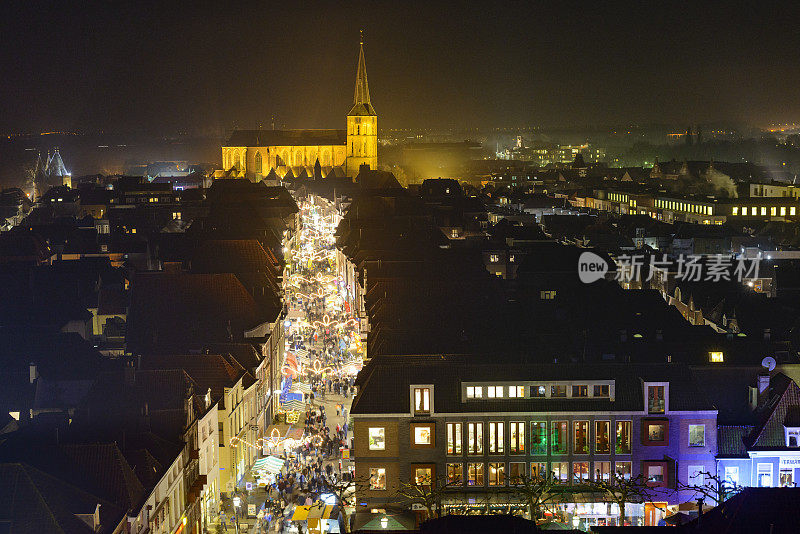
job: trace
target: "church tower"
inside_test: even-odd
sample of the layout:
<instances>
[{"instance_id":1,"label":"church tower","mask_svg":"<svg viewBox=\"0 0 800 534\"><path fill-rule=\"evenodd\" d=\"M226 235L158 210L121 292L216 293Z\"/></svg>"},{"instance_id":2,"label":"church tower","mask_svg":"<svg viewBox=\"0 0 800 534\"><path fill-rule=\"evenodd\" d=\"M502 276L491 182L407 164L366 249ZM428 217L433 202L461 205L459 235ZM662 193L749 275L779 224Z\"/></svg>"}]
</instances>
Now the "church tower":
<instances>
[{"instance_id":1,"label":"church tower","mask_svg":"<svg viewBox=\"0 0 800 534\"><path fill-rule=\"evenodd\" d=\"M367 164L371 170L377 170L377 115L370 101L363 47L363 32L362 32L353 106L347 116L347 130L346 175L350 177L357 177L361 164Z\"/></svg>"}]
</instances>

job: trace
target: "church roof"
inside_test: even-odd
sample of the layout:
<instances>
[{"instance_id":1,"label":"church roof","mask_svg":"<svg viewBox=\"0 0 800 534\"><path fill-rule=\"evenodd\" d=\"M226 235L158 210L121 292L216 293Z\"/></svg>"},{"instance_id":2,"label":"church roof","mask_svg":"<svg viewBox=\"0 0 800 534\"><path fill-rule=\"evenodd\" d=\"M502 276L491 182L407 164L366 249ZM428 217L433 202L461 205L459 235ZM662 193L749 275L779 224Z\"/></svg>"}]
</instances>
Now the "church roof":
<instances>
[{"instance_id":1,"label":"church roof","mask_svg":"<svg viewBox=\"0 0 800 534\"><path fill-rule=\"evenodd\" d=\"M293 130L234 130L225 146L250 147L273 146L310 146L333 145L346 145L346 130L328 129L295 129Z\"/></svg>"},{"instance_id":2,"label":"church roof","mask_svg":"<svg viewBox=\"0 0 800 534\"><path fill-rule=\"evenodd\" d=\"M361 116L366 116L377 115L371 104L368 86L367 76L364 56L363 43L363 39L361 40L360 47L354 98L354 104L348 115L352 116L356 115Z\"/></svg>"}]
</instances>

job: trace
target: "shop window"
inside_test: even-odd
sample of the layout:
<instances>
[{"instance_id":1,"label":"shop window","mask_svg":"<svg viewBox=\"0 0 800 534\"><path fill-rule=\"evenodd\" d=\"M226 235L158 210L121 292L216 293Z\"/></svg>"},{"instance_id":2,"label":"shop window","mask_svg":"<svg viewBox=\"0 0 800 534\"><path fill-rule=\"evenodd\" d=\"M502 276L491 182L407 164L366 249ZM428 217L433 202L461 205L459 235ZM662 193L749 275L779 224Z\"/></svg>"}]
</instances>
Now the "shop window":
<instances>
[{"instance_id":1,"label":"shop window","mask_svg":"<svg viewBox=\"0 0 800 534\"><path fill-rule=\"evenodd\" d=\"M431 387L413 387L414 409L414 415L425 414L430 414L430 407Z\"/></svg>"},{"instance_id":2,"label":"shop window","mask_svg":"<svg viewBox=\"0 0 800 534\"><path fill-rule=\"evenodd\" d=\"M689 447L705 447L705 425L701 424L689 424Z\"/></svg>"},{"instance_id":3,"label":"shop window","mask_svg":"<svg viewBox=\"0 0 800 534\"><path fill-rule=\"evenodd\" d=\"M551 441L553 454L566 454L568 450L568 425L567 421L552 421L552 434Z\"/></svg>"},{"instance_id":4,"label":"shop window","mask_svg":"<svg viewBox=\"0 0 800 534\"><path fill-rule=\"evenodd\" d=\"M386 473L385 468L378 467L376 468L370 468L369 471L370 478L369 479L370 490L386 490Z\"/></svg>"},{"instance_id":5,"label":"shop window","mask_svg":"<svg viewBox=\"0 0 800 534\"><path fill-rule=\"evenodd\" d=\"M631 461L616 461L615 464L615 472L617 477L628 480L631 478L632 466Z\"/></svg>"},{"instance_id":6,"label":"shop window","mask_svg":"<svg viewBox=\"0 0 800 534\"><path fill-rule=\"evenodd\" d=\"M468 399L475 398L482 398L483 394L483 386L467 386L466 390Z\"/></svg>"},{"instance_id":7,"label":"shop window","mask_svg":"<svg viewBox=\"0 0 800 534\"><path fill-rule=\"evenodd\" d=\"M594 463L595 471L594 476L595 480L599 480L608 481L610 477L611 462L607 461L600 461Z\"/></svg>"},{"instance_id":8,"label":"shop window","mask_svg":"<svg viewBox=\"0 0 800 534\"><path fill-rule=\"evenodd\" d=\"M570 475L569 462L552 462L552 474L555 482L560 483L568 483L570 480Z\"/></svg>"},{"instance_id":9,"label":"shop window","mask_svg":"<svg viewBox=\"0 0 800 534\"><path fill-rule=\"evenodd\" d=\"M414 476L415 484L420 485L426 486L430 486L434 484L435 478L435 465L420 465L414 466Z\"/></svg>"},{"instance_id":10,"label":"shop window","mask_svg":"<svg viewBox=\"0 0 800 534\"><path fill-rule=\"evenodd\" d=\"M605 398L609 397L609 389L610 391L609 385L593 385L593 397L601 397Z\"/></svg>"},{"instance_id":11,"label":"shop window","mask_svg":"<svg viewBox=\"0 0 800 534\"><path fill-rule=\"evenodd\" d=\"M500 398L504 397L504 386L487 386L487 398Z\"/></svg>"},{"instance_id":12,"label":"shop window","mask_svg":"<svg viewBox=\"0 0 800 534\"><path fill-rule=\"evenodd\" d=\"M467 453L472 455L483 454L483 422L471 422L467 424Z\"/></svg>"},{"instance_id":13,"label":"shop window","mask_svg":"<svg viewBox=\"0 0 800 534\"><path fill-rule=\"evenodd\" d=\"M667 462L643 462L643 470L647 479L647 485L653 487L668 487L667 472Z\"/></svg>"},{"instance_id":14,"label":"shop window","mask_svg":"<svg viewBox=\"0 0 800 534\"><path fill-rule=\"evenodd\" d=\"M369 450L381 451L385 449L385 427L370 427L368 430L368 434Z\"/></svg>"},{"instance_id":15,"label":"shop window","mask_svg":"<svg viewBox=\"0 0 800 534\"><path fill-rule=\"evenodd\" d=\"M484 463L469 463L467 473L467 484L470 486L484 486Z\"/></svg>"},{"instance_id":16,"label":"shop window","mask_svg":"<svg viewBox=\"0 0 800 534\"><path fill-rule=\"evenodd\" d=\"M412 448L435 448L435 423L411 423L410 427L412 439Z\"/></svg>"},{"instance_id":17,"label":"shop window","mask_svg":"<svg viewBox=\"0 0 800 534\"><path fill-rule=\"evenodd\" d=\"M531 422L531 454L538 455L543 455L547 454L547 437L546 422Z\"/></svg>"},{"instance_id":18,"label":"shop window","mask_svg":"<svg viewBox=\"0 0 800 534\"><path fill-rule=\"evenodd\" d=\"M595 453L604 454L610 454L610 421L595 421Z\"/></svg>"},{"instance_id":19,"label":"shop window","mask_svg":"<svg viewBox=\"0 0 800 534\"><path fill-rule=\"evenodd\" d=\"M535 398L542 398L546 397L546 386L542 385L531 385L530 388L530 397Z\"/></svg>"},{"instance_id":20,"label":"shop window","mask_svg":"<svg viewBox=\"0 0 800 534\"><path fill-rule=\"evenodd\" d=\"M588 397L588 385L572 385L572 398L579 398Z\"/></svg>"},{"instance_id":21,"label":"shop window","mask_svg":"<svg viewBox=\"0 0 800 534\"><path fill-rule=\"evenodd\" d=\"M589 424L588 421L573 421L574 431L574 450L575 454L588 454L589 450L588 437L588 428Z\"/></svg>"},{"instance_id":22,"label":"shop window","mask_svg":"<svg viewBox=\"0 0 800 534\"><path fill-rule=\"evenodd\" d=\"M566 385L551 385L551 397L558 398L562 398L566 397Z\"/></svg>"},{"instance_id":23,"label":"shop window","mask_svg":"<svg viewBox=\"0 0 800 534\"><path fill-rule=\"evenodd\" d=\"M522 483L522 478L526 472L526 466L525 462L509 462L509 485L518 485Z\"/></svg>"},{"instance_id":24,"label":"shop window","mask_svg":"<svg viewBox=\"0 0 800 534\"><path fill-rule=\"evenodd\" d=\"M616 421L616 437L615 452L618 454L630 454L631 450L631 421Z\"/></svg>"},{"instance_id":25,"label":"shop window","mask_svg":"<svg viewBox=\"0 0 800 534\"><path fill-rule=\"evenodd\" d=\"M489 454L504 454L504 422L489 422Z\"/></svg>"},{"instance_id":26,"label":"shop window","mask_svg":"<svg viewBox=\"0 0 800 534\"><path fill-rule=\"evenodd\" d=\"M459 463L447 463L447 480L448 484L458 485L463 484L463 464Z\"/></svg>"},{"instance_id":27,"label":"shop window","mask_svg":"<svg viewBox=\"0 0 800 534\"><path fill-rule=\"evenodd\" d=\"M757 479L758 487L772 487L772 471L773 465L770 463L757 463Z\"/></svg>"},{"instance_id":28,"label":"shop window","mask_svg":"<svg viewBox=\"0 0 800 534\"><path fill-rule=\"evenodd\" d=\"M488 470L488 486L505 486L505 462L490 462Z\"/></svg>"},{"instance_id":29,"label":"shop window","mask_svg":"<svg viewBox=\"0 0 800 534\"><path fill-rule=\"evenodd\" d=\"M462 452L462 423L446 423L447 441L447 455L460 455Z\"/></svg>"},{"instance_id":30,"label":"shop window","mask_svg":"<svg viewBox=\"0 0 800 534\"><path fill-rule=\"evenodd\" d=\"M648 446L663 446L669 444L669 421L664 419L642 419L642 444Z\"/></svg>"},{"instance_id":31,"label":"shop window","mask_svg":"<svg viewBox=\"0 0 800 534\"><path fill-rule=\"evenodd\" d=\"M661 385L647 385L647 401L648 403L647 408L649 414L661 414L665 413L665 386Z\"/></svg>"},{"instance_id":32,"label":"shop window","mask_svg":"<svg viewBox=\"0 0 800 534\"><path fill-rule=\"evenodd\" d=\"M780 468L779 475L779 487L795 487L793 479L794 468Z\"/></svg>"}]
</instances>

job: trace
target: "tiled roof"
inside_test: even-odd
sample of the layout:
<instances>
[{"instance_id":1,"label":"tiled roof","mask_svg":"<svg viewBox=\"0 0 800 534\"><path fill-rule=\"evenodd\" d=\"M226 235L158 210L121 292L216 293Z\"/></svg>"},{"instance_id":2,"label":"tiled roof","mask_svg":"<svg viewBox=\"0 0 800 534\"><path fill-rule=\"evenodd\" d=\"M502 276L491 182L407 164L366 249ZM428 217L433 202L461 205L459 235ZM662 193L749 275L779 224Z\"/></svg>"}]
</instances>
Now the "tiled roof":
<instances>
[{"instance_id":1,"label":"tiled roof","mask_svg":"<svg viewBox=\"0 0 800 534\"><path fill-rule=\"evenodd\" d=\"M269 319L262 315L254 299L233 274L181 274L147 273L134 276L131 287L131 304L128 317L128 345L133 352L146 352L155 350L172 351L185 347L207 343L236 341L242 339L243 333Z\"/></svg>"},{"instance_id":2,"label":"tiled roof","mask_svg":"<svg viewBox=\"0 0 800 534\"><path fill-rule=\"evenodd\" d=\"M115 443L99 443L83 445L65 445L60 448L71 461L75 469L103 490L103 494L123 508L128 509L139 503L144 493L144 488L120 450Z\"/></svg>"},{"instance_id":3,"label":"tiled roof","mask_svg":"<svg viewBox=\"0 0 800 534\"><path fill-rule=\"evenodd\" d=\"M747 447L744 440L750 435L754 427L752 426L719 426L717 433L718 456L725 458L748 458Z\"/></svg>"},{"instance_id":4,"label":"tiled roof","mask_svg":"<svg viewBox=\"0 0 800 534\"><path fill-rule=\"evenodd\" d=\"M200 244L194 251L192 255L192 270L196 272L204 272L217 273L226 272L241 273L265 271L272 259L256 239L232 239L230 240L208 240Z\"/></svg>"},{"instance_id":5,"label":"tiled roof","mask_svg":"<svg viewBox=\"0 0 800 534\"><path fill-rule=\"evenodd\" d=\"M352 414L409 412L409 388L411 384L434 384L434 411L442 413L503 412L639 411L644 410L643 381L670 382L669 401L671 411L715 410L694 380L688 367L680 364L528 364L507 360L503 354L487 356L454 356L432 355L395 357L387 356L371 360L359 377L360 391L353 404ZM507 399L461 402L461 382L488 383L494 381L605 380L615 380L615 401L595 399Z\"/></svg>"},{"instance_id":6,"label":"tiled roof","mask_svg":"<svg viewBox=\"0 0 800 534\"><path fill-rule=\"evenodd\" d=\"M159 370L180 369L186 372L196 385L194 394L204 394L211 388L213 399L221 398L224 387L232 387L243 371L235 367L220 354L186 354L174 355L169 355L143 355L140 360L141 369Z\"/></svg>"},{"instance_id":7,"label":"tiled roof","mask_svg":"<svg viewBox=\"0 0 800 534\"><path fill-rule=\"evenodd\" d=\"M791 487L779 488L762 488L748 487L702 516L700 527L697 519L683 525L681 532L701 532L709 534L768 534L797 532L797 527L800 522L800 488Z\"/></svg>"},{"instance_id":8,"label":"tiled roof","mask_svg":"<svg viewBox=\"0 0 800 534\"><path fill-rule=\"evenodd\" d=\"M108 501L84 491L64 481L28 465L19 463L0 464L0 502L4 503L0 512L0 526L7 526L4 532L78 533L90 534L94 531L74 514L93 514L99 503L100 509L101 533L112 532L122 518L125 510Z\"/></svg>"},{"instance_id":9,"label":"tiled roof","mask_svg":"<svg viewBox=\"0 0 800 534\"><path fill-rule=\"evenodd\" d=\"M751 437L751 449L770 448L786 448L786 440L784 426L787 416L792 416L800 405L800 387L792 380L782 373L778 373L771 378L770 385L770 394L763 412L764 418L761 424L757 426Z\"/></svg>"}]
</instances>

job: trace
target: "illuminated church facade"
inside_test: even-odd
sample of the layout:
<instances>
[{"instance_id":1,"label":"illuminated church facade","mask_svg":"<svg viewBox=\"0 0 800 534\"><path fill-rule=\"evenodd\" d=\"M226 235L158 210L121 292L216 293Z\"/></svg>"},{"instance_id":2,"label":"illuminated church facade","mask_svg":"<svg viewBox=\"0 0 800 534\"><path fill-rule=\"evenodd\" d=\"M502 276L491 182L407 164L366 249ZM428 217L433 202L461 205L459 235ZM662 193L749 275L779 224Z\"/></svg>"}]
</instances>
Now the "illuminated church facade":
<instances>
[{"instance_id":1,"label":"illuminated church facade","mask_svg":"<svg viewBox=\"0 0 800 534\"><path fill-rule=\"evenodd\" d=\"M251 180L292 178L315 175L315 169L323 177L330 175L356 177L362 164L368 165L370 169L377 169L377 116L370 100L362 39L360 46L353 106L347 115L346 130L330 129L272 130L235 130L222 148L223 171L217 171L214 177L247 178Z\"/></svg>"}]
</instances>

